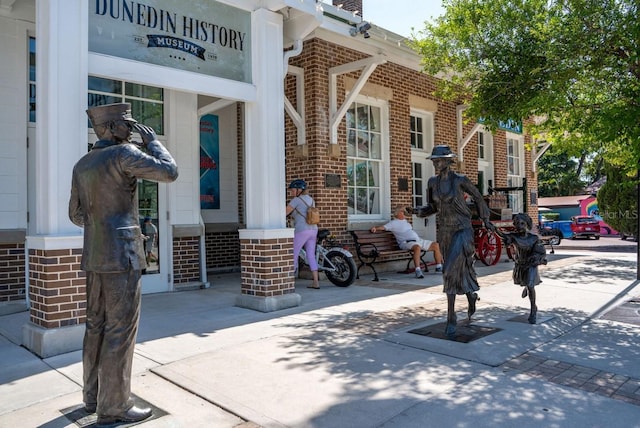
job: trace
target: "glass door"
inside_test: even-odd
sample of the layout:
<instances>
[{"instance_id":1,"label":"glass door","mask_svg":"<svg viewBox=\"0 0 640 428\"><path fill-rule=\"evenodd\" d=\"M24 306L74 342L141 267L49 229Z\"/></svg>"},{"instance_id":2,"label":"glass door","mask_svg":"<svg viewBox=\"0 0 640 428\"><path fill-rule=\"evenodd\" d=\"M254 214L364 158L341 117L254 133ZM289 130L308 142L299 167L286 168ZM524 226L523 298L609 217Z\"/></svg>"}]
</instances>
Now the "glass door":
<instances>
[{"instance_id":1,"label":"glass door","mask_svg":"<svg viewBox=\"0 0 640 428\"><path fill-rule=\"evenodd\" d=\"M169 286L166 273L167 271L166 266L168 262L168 258L166 252L166 226L160 213L164 212L162 208L163 200L159 196L162 185L155 182L140 179L138 182L138 197L139 219L141 230L144 237L144 245L147 264L147 269L143 270L142 285L142 294L169 291Z\"/></svg>"}]
</instances>

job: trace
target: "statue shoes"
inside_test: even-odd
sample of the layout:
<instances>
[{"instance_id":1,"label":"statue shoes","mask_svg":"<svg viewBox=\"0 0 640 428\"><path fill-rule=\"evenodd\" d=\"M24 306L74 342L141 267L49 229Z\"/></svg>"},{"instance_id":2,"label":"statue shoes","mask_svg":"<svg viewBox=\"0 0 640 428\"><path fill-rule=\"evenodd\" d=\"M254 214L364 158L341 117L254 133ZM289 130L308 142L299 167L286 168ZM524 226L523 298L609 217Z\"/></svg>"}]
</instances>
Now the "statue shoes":
<instances>
[{"instance_id":1,"label":"statue shoes","mask_svg":"<svg viewBox=\"0 0 640 428\"><path fill-rule=\"evenodd\" d=\"M128 423L137 422L141 421L148 418L152 415L152 410L149 408L141 408L134 406L128 410L118 415L109 415L105 416L99 415L97 420L96 427L107 426L120 422Z\"/></svg>"},{"instance_id":2,"label":"statue shoes","mask_svg":"<svg viewBox=\"0 0 640 428\"><path fill-rule=\"evenodd\" d=\"M480 300L480 298L477 293L473 292L472 294L471 292L469 297L468 295L468 320L471 320L471 316L476 312L476 302Z\"/></svg>"},{"instance_id":3,"label":"statue shoes","mask_svg":"<svg viewBox=\"0 0 640 428\"><path fill-rule=\"evenodd\" d=\"M528 318L528 322L531 324L536 324L537 320L537 306L534 305L531 310L530 314Z\"/></svg>"}]
</instances>

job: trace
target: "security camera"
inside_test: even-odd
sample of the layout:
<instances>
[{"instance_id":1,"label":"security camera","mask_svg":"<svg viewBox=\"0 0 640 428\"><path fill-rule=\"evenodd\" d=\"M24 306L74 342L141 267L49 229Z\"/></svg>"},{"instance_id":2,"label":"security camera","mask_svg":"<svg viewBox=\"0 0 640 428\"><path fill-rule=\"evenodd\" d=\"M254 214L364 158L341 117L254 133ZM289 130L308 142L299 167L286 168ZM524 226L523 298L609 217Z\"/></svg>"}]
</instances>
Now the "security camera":
<instances>
[{"instance_id":1,"label":"security camera","mask_svg":"<svg viewBox=\"0 0 640 428\"><path fill-rule=\"evenodd\" d=\"M366 32L370 29L371 29L371 25L369 22L363 21L361 23L357 24L356 29L362 34L364 34Z\"/></svg>"},{"instance_id":2,"label":"security camera","mask_svg":"<svg viewBox=\"0 0 640 428\"><path fill-rule=\"evenodd\" d=\"M358 24L350 29L350 35L355 37L358 34L362 34L364 38L369 38L370 36L368 32L369 29L371 29L371 25L369 22L363 21Z\"/></svg>"}]
</instances>

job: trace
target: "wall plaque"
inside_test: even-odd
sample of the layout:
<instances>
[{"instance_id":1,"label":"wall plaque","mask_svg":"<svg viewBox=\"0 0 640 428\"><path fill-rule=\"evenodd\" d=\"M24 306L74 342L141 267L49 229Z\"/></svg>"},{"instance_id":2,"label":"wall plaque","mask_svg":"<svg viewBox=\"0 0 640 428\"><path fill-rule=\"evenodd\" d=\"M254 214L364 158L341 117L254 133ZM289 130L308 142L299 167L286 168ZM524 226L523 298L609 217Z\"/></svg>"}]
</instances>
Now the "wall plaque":
<instances>
[{"instance_id":1,"label":"wall plaque","mask_svg":"<svg viewBox=\"0 0 640 428\"><path fill-rule=\"evenodd\" d=\"M340 188L341 186L341 175L337 174L326 174L325 177L325 187L328 188Z\"/></svg>"},{"instance_id":2,"label":"wall plaque","mask_svg":"<svg viewBox=\"0 0 640 428\"><path fill-rule=\"evenodd\" d=\"M408 179L404 177L398 179L398 190L401 191L408 191L409 189L408 183Z\"/></svg>"}]
</instances>

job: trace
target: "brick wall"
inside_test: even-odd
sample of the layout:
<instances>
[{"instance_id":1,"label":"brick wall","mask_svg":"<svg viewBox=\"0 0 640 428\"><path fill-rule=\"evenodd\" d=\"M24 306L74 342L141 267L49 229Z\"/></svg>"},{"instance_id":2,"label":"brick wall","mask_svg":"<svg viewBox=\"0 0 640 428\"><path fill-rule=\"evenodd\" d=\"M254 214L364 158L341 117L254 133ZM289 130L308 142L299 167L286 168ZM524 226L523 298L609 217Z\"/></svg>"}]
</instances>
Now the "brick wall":
<instances>
[{"instance_id":1,"label":"brick wall","mask_svg":"<svg viewBox=\"0 0 640 428\"><path fill-rule=\"evenodd\" d=\"M26 284L25 271L25 249L23 243L0 244L0 302L4 302L21 300L25 300L25 288Z\"/></svg>"},{"instance_id":2,"label":"brick wall","mask_svg":"<svg viewBox=\"0 0 640 428\"><path fill-rule=\"evenodd\" d=\"M363 6L363 0L333 0L332 5L337 6L342 5L342 9L347 11L358 12L360 16L363 16L362 10Z\"/></svg>"},{"instance_id":3,"label":"brick wall","mask_svg":"<svg viewBox=\"0 0 640 428\"><path fill-rule=\"evenodd\" d=\"M240 266L240 250L239 235L237 231L235 232L208 232L205 236L206 258L206 268L212 270L237 270Z\"/></svg>"},{"instance_id":4,"label":"brick wall","mask_svg":"<svg viewBox=\"0 0 640 428\"><path fill-rule=\"evenodd\" d=\"M241 263L241 294L259 297L272 297L295 292L293 272L293 241L290 237L280 239L244 239L240 240L242 258Z\"/></svg>"},{"instance_id":5,"label":"brick wall","mask_svg":"<svg viewBox=\"0 0 640 428\"><path fill-rule=\"evenodd\" d=\"M304 156L297 147L296 130L291 120L285 114L285 146L287 161L287 181L297 178L304 178L309 184L309 192L314 198L322 213L321 227L329 228L342 242L351 243L351 239L346 230L347 216L346 203L346 135L344 123L338 128L338 143L341 155L331 158L328 153L330 140L329 105L329 68L358 60L367 57L361 53L317 38L305 42L302 54L292 59L291 64L305 69L305 80L307 152ZM390 176L391 206L398 204L410 205L412 190L402 191L398 190L398 178L412 178L411 153L409 123L410 109L409 96L413 95L437 102L438 107L434 115L436 144L449 144L455 151L456 143L456 105L436 99L433 95L438 80L431 77L396 64L387 63L378 66L369 79L367 85L377 85L384 88L390 88L392 95L388 101L389 111ZM338 76L338 106L344 101L346 92L345 78L358 79L360 74L356 72ZM325 174L335 174L341 176L341 186L337 188L324 188ZM295 80L290 76L285 83L286 95L295 106ZM477 177L475 172L471 177Z\"/></svg>"},{"instance_id":6,"label":"brick wall","mask_svg":"<svg viewBox=\"0 0 640 428\"><path fill-rule=\"evenodd\" d=\"M297 144L297 131L291 119L285 114L285 147L287 163L286 176L288 182L295 178L303 178L309 183L309 190L321 211L321 227L330 229L342 242L351 244L351 239L346 230L347 221L346 200L346 138L344 120L338 128L339 157L330 157L328 151L330 142L329 101L329 68L362 59L368 55L316 38L305 42L301 55L291 58L291 64L303 68L305 73L306 148L302 151ZM376 85L391 91L388 97L389 116L390 172L390 205L403 204L410 205L412 192L398 190L398 178L408 178L410 184L412 175L409 121L411 105L409 101L410 96L416 96L435 103L437 109L434 114L434 144L448 144L457 153L457 122L456 103L440 100L433 95L437 85L437 79L397 64L385 63L377 67L368 80L365 88ZM496 187L506 187L506 143L505 132L497 130L493 137ZM477 182L477 135L465 146L463 173L473 181ZM344 102L346 91L345 79L358 79L361 73L355 72L337 76L337 106ZM290 75L285 82L285 94L295 107L296 104L295 79ZM326 174L335 174L341 176L341 186L337 188L326 188L324 182ZM474 123L470 122L463 125L465 136L472 129ZM531 170L530 153L526 152L526 172ZM536 188L537 182L528 175L529 189ZM526 136L525 144L531 140Z\"/></svg>"},{"instance_id":7,"label":"brick wall","mask_svg":"<svg viewBox=\"0 0 640 428\"><path fill-rule=\"evenodd\" d=\"M29 250L29 295L31 303L30 312L30 322L45 328L55 328L80 324L85 322L86 316L86 279L84 271L80 271L82 249L72 249L66 250L61 249L57 250Z\"/></svg>"},{"instance_id":8,"label":"brick wall","mask_svg":"<svg viewBox=\"0 0 640 428\"><path fill-rule=\"evenodd\" d=\"M197 235L196 237L181 237L173 239L173 260L174 276L173 281L176 285L193 282L201 281L200 268L200 260L199 243L200 239Z\"/></svg>"}]
</instances>

